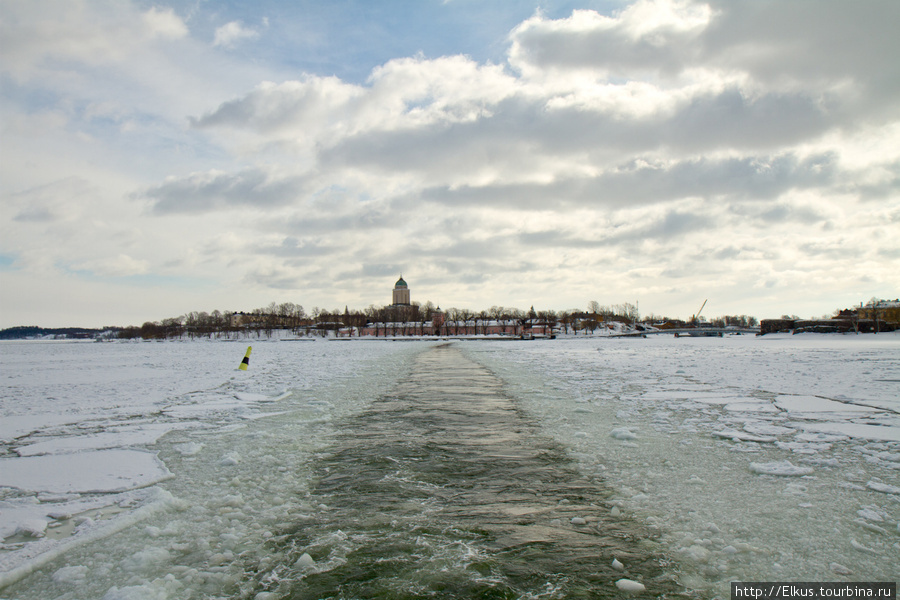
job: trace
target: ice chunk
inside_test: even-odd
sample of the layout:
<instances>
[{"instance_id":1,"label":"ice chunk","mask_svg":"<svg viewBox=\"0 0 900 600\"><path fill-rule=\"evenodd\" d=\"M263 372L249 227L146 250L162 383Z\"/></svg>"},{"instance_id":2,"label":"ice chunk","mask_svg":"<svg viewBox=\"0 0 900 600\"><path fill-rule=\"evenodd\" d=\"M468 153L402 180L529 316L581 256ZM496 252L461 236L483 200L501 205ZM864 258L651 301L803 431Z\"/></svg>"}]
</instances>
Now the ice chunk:
<instances>
[{"instance_id":1,"label":"ice chunk","mask_svg":"<svg viewBox=\"0 0 900 600\"><path fill-rule=\"evenodd\" d=\"M872 521L882 522L884 520L880 514L870 508L865 507L857 512L858 515L863 518Z\"/></svg>"},{"instance_id":2,"label":"ice chunk","mask_svg":"<svg viewBox=\"0 0 900 600\"><path fill-rule=\"evenodd\" d=\"M798 426L805 430L846 437L875 440L900 442L900 428L890 426L845 422L797 422Z\"/></svg>"},{"instance_id":3,"label":"ice chunk","mask_svg":"<svg viewBox=\"0 0 900 600\"><path fill-rule=\"evenodd\" d=\"M865 485L871 490L880 492L884 493L895 494L900 494L900 487L890 485L879 482L874 481L870 481Z\"/></svg>"},{"instance_id":4,"label":"ice chunk","mask_svg":"<svg viewBox=\"0 0 900 600\"><path fill-rule=\"evenodd\" d=\"M584 518L580 517L573 517L570 522L574 525L586 525L587 521Z\"/></svg>"},{"instance_id":5,"label":"ice chunk","mask_svg":"<svg viewBox=\"0 0 900 600\"><path fill-rule=\"evenodd\" d=\"M166 588L174 588L178 583L174 581L163 581L160 585L155 582L149 584L133 586L129 586L121 588L114 586L107 591L101 600L168 600L173 597L171 593L175 591Z\"/></svg>"},{"instance_id":6,"label":"ice chunk","mask_svg":"<svg viewBox=\"0 0 900 600\"><path fill-rule=\"evenodd\" d=\"M233 452L225 455L221 458L220 463L223 466L234 466L240 463L241 458L237 453Z\"/></svg>"},{"instance_id":7,"label":"ice chunk","mask_svg":"<svg viewBox=\"0 0 900 600\"><path fill-rule=\"evenodd\" d=\"M191 442L180 444L175 446L175 449L183 456L194 456L198 454L203 448L204 444L201 443Z\"/></svg>"},{"instance_id":8,"label":"ice chunk","mask_svg":"<svg viewBox=\"0 0 900 600\"><path fill-rule=\"evenodd\" d=\"M863 519L854 519L853 522L870 531L882 534L888 534L887 530L883 528L873 524Z\"/></svg>"},{"instance_id":9,"label":"ice chunk","mask_svg":"<svg viewBox=\"0 0 900 600\"><path fill-rule=\"evenodd\" d=\"M879 554L876 550L869 548L863 545L855 540L851 540L851 546L855 549L862 552L873 554Z\"/></svg>"},{"instance_id":10,"label":"ice chunk","mask_svg":"<svg viewBox=\"0 0 900 600\"><path fill-rule=\"evenodd\" d=\"M845 566L835 562L831 562L829 566L830 570L835 573L839 575L851 575L852 571Z\"/></svg>"},{"instance_id":11,"label":"ice chunk","mask_svg":"<svg viewBox=\"0 0 900 600\"><path fill-rule=\"evenodd\" d=\"M610 432L610 436L616 439L625 441L637 439L638 436L627 428L616 428Z\"/></svg>"},{"instance_id":12,"label":"ice chunk","mask_svg":"<svg viewBox=\"0 0 900 600\"><path fill-rule=\"evenodd\" d=\"M69 492L115 492L148 486L173 476L155 453L126 449L114 449L83 452L72 454L36 456L32 457L0 459L0 471L5 485L23 490L64 493Z\"/></svg>"},{"instance_id":13,"label":"ice chunk","mask_svg":"<svg viewBox=\"0 0 900 600\"><path fill-rule=\"evenodd\" d=\"M618 589L625 591L634 592L638 592L643 591L647 588L642 584L632 580L623 578L615 582Z\"/></svg>"},{"instance_id":14,"label":"ice chunk","mask_svg":"<svg viewBox=\"0 0 900 600\"><path fill-rule=\"evenodd\" d=\"M767 436L774 436L794 433L796 430L792 428L768 423L753 422L744 424L744 430L752 434Z\"/></svg>"},{"instance_id":15,"label":"ice chunk","mask_svg":"<svg viewBox=\"0 0 900 600\"><path fill-rule=\"evenodd\" d=\"M619 571L623 571L624 569L624 565L619 560L614 558L611 564L612 568Z\"/></svg>"},{"instance_id":16,"label":"ice chunk","mask_svg":"<svg viewBox=\"0 0 900 600\"><path fill-rule=\"evenodd\" d=\"M43 519L36 519L26 519L18 523L15 532L16 534L32 538L39 538L44 537L48 522Z\"/></svg>"},{"instance_id":17,"label":"ice chunk","mask_svg":"<svg viewBox=\"0 0 900 600\"><path fill-rule=\"evenodd\" d=\"M88 567L79 565L77 566L68 566L58 569L52 576L53 581L57 583L76 583L86 579L88 572Z\"/></svg>"},{"instance_id":18,"label":"ice chunk","mask_svg":"<svg viewBox=\"0 0 900 600\"><path fill-rule=\"evenodd\" d=\"M849 404L816 396L792 395L780 395L775 402L780 408L791 412L812 413L835 412L874 412L878 410L867 406Z\"/></svg>"},{"instance_id":19,"label":"ice chunk","mask_svg":"<svg viewBox=\"0 0 900 600\"><path fill-rule=\"evenodd\" d=\"M755 473L778 476L802 476L811 474L814 470L810 467L796 466L786 460L781 461L775 461L767 463L750 463L750 470Z\"/></svg>"},{"instance_id":20,"label":"ice chunk","mask_svg":"<svg viewBox=\"0 0 900 600\"><path fill-rule=\"evenodd\" d=\"M294 564L294 567L301 570L306 570L311 569L315 567L315 560L307 553L303 553L300 557Z\"/></svg>"},{"instance_id":21,"label":"ice chunk","mask_svg":"<svg viewBox=\"0 0 900 600\"><path fill-rule=\"evenodd\" d=\"M165 548L158 548L148 547L127 558L122 561L122 567L125 571L134 572L148 572L164 564L168 563L171 559L170 553Z\"/></svg>"},{"instance_id":22,"label":"ice chunk","mask_svg":"<svg viewBox=\"0 0 900 600\"><path fill-rule=\"evenodd\" d=\"M733 412L773 413L776 413L780 411L775 405L768 402L736 402L725 405L725 410Z\"/></svg>"},{"instance_id":23,"label":"ice chunk","mask_svg":"<svg viewBox=\"0 0 900 600\"><path fill-rule=\"evenodd\" d=\"M768 443L775 442L776 438L768 436L760 436L734 430L725 430L721 431L713 432L713 435L735 441L749 441L761 443Z\"/></svg>"}]
</instances>

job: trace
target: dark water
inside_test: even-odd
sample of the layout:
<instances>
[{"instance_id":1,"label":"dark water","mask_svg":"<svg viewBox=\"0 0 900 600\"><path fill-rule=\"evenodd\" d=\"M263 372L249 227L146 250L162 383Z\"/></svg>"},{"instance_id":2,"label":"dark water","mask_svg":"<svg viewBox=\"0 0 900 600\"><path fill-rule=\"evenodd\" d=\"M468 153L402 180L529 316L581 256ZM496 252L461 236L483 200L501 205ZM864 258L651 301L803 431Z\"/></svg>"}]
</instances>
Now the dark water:
<instances>
[{"instance_id":1,"label":"dark water","mask_svg":"<svg viewBox=\"0 0 900 600\"><path fill-rule=\"evenodd\" d=\"M277 555L289 557L286 566L259 565L257 579L247 583L244 596L298 599L351 598L533 598L674 597L683 595L674 578L674 566L654 551L654 544L637 523L609 516L611 506L601 481L583 478L562 447L543 435L502 390L502 382L484 367L468 359L452 346L440 346L421 353L410 376L391 394L374 402L366 412L343 422L330 450L318 458L312 500L320 509L281 531L272 544ZM621 592L614 583L623 577L645 583L645 592ZM626 565L623 572L611 568L614 557Z\"/></svg>"}]
</instances>

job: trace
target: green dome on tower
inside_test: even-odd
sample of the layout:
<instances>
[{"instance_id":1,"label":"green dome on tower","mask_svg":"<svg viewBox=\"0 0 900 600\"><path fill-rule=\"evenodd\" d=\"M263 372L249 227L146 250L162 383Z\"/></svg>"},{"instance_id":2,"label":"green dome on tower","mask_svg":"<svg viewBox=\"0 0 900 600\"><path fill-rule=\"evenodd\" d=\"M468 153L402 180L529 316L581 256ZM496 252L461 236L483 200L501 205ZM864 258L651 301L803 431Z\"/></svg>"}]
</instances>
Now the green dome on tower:
<instances>
[{"instance_id":1,"label":"green dome on tower","mask_svg":"<svg viewBox=\"0 0 900 600\"><path fill-rule=\"evenodd\" d=\"M408 287L407 282L403 279L401 274L400 279L396 282L395 287L396 288L401 287L405 288Z\"/></svg>"}]
</instances>

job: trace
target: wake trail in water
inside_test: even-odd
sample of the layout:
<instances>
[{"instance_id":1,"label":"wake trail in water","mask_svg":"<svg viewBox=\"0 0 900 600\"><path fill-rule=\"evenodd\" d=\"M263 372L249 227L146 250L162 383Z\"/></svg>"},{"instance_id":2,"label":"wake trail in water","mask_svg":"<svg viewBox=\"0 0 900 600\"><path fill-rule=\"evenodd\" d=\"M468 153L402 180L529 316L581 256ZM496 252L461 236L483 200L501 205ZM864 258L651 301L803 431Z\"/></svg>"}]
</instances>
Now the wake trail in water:
<instances>
[{"instance_id":1,"label":"wake trail in water","mask_svg":"<svg viewBox=\"0 0 900 600\"><path fill-rule=\"evenodd\" d=\"M245 581L243 597L271 598L590 598L622 596L615 582L625 579L642 583L647 589L628 593L635 597L672 597L684 594L673 576L674 566L658 553L648 533L636 523L613 515L609 495L601 481L584 477L560 445L543 434L503 390L503 382L483 366L467 358L451 345L435 347L418 355L412 372L393 392L373 402L367 411L341 422L331 448L318 456L309 500L320 509L283 528L271 541L280 564L254 566L254 581Z\"/></svg>"}]
</instances>

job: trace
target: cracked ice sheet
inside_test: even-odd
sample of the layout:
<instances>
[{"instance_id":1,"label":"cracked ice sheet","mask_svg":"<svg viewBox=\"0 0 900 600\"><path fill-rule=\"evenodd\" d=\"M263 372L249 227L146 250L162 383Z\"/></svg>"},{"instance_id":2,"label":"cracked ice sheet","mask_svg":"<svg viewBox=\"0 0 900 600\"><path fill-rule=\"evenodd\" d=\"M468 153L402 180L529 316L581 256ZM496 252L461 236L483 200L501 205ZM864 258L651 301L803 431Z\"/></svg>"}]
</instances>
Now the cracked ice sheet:
<instances>
[{"instance_id":1,"label":"cracked ice sheet","mask_svg":"<svg viewBox=\"0 0 900 600\"><path fill-rule=\"evenodd\" d=\"M21 457L49 454L60 454L135 446L144 446L154 444L157 440L170 431L199 426L194 423L165 423L163 424L149 424L114 427L100 433L62 437L18 447L15 452Z\"/></svg>"},{"instance_id":2,"label":"cracked ice sheet","mask_svg":"<svg viewBox=\"0 0 900 600\"><path fill-rule=\"evenodd\" d=\"M119 492L148 486L173 476L155 453L140 450L118 449L108 449L64 454L0 459L0 480L3 486L31 492L72 493L104 493Z\"/></svg>"},{"instance_id":3,"label":"cracked ice sheet","mask_svg":"<svg viewBox=\"0 0 900 600\"><path fill-rule=\"evenodd\" d=\"M312 448L334 417L354 410L370 393L376 380L393 381L398 372L396 363L380 367L378 360L414 350L405 344L280 344L254 341L253 359L249 372L236 371L247 344L198 341L189 343L113 343L0 342L0 456L0 558L0 589L33 573L41 581L40 567L57 558L78 553L81 546L103 538L105 543L87 551L114 566L120 557L139 553L169 522L186 543L201 542L227 547L231 542L202 511L224 498L261 496L253 505L263 507L247 525L256 528L263 512L281 510L280 506L266 507L271 498L260 485L260 476L269 476L276 485L291 485L303 476L303 448ZM245 433L250 426L256 431L284 427L284 420L262 418L296 413L288 441L299 446L284 453L284 444L273 450ZM93 597L102 597L114 582L97 569L89 569L79 584L94 588ZM52 573L21 597L46 599L45 590L59 579ZM220 481L217 473L247 469L248 488L241 490L231 476ZM190 524L192 512L183 520L168 511L192 507L199 511L196 524ZM162 521L145 529L131 527L146 517ZM122 535L134 538L122 551L112 549ZM96 518L82 513L103 507L103 522L91 523ZM285 478L286 466L270 474L273 462L289 463L291 476ZM253 454L270 468L260 470ZM372 363L372 370L361 371L361 366ZM359 383L362 371L369 379Z\"/></svg>"},{"instance_id":4,"label":"cracked ice sheet","mask_svg":"<svg viewBox=\"0 0 900 600\"><path fill-rule=\"evenodd\" d=\"M900 395L895 381L900 379L900 333L876 336L777 336L679 340L666 336L629 340L570 339L560 344L468 344L464 349L508 381L510 390L549 433L568 446L586 472L595 474L616 491L610 504L618 511L642 520L659 533L668 555L679 558L685 582L715 594L728 595L728 581L849 577L890 580L895 573L900 536ZM627 430L627 440L614 433ZM882 522L868 521L876 513Z\"/></svg>"},{"instance_id":5,"label":"cracked ice sheet","mask_svg":"<svg viewBox=\"0 0 900 600\"><path fill-rule=\"evenodd\" d=\"M811 413L815 414L841 412L842 413L870 413L877 412L877 408L832 400L816 396L794 395L783 395L776 398L775 403L777 406L791 413Z\"/></svg>"},{"instance_id":6,"label":"cracked ice sheet","mask_svg":"<svg viewBox=\"0 0 900 600\"><path fill-rule=\"evenodd\" d=\"M797 422L792 424L807 431L844 437L887 442L900 442L900 419L895 419L893 425L888 424L882 425L874 425L845 422Z\"/></svg>"}]
</instances>

